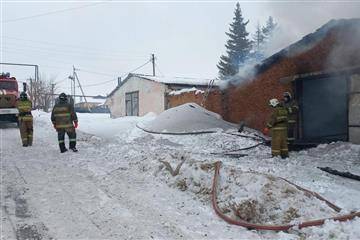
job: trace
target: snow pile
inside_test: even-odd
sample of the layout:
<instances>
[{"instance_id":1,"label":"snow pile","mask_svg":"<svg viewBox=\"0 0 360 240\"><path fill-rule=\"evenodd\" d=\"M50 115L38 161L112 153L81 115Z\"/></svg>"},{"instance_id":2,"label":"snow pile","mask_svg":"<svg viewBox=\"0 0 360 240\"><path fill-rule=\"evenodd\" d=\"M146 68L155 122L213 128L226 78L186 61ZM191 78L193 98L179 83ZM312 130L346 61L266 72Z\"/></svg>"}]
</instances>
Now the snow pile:
<instances>
[{"instance_id":1,"label":"snow pile","mask_svg":"<svg viewBox=\"0 0 360 240\"><path fill-rule=\"evenodd\" d=\"M155 119L144 124L138 124L139 127L146 131L156 133L179 134L189 134L209 132L215 132L221 130L235 129L235 125L230 123L223 120L220 115L209 111L205 109L194 103L187 103L176 107L172 108L165 111L160 114Z\"/></svg>"},{"instance_id":2,"label":"snow pile","mask_svg":"<svg viewBox=\"0 0 360 240\"><path fill-rule=\"evenodd\" d=\"M184 93L195 92L195 96L196 95L200 93L204 93L204 91L202 90L200 90L194 87L192 88L186 88L178 90L171 91L169 94L170 95L179 95Z\"/></svg>"},{"instance_id":3,"label":"snow pile","mask_svg":"<svg viewBox=\"0 0 360 240\"><path fill-rule=\"evenodd\" d=\"M239 219L253 223L260 224L295 224L300 222L322 218L334 217L338 213L315 197L298 189L294 186L279 178L269 175L262 174L254 172L243 172L231 167L223 167L220 172L220 180L218 184L218 203L223 212L234 219ZM158 167L161 172L160 178L164 180L171 186L177 188L182 191L191 191L204 202L209 204L211 193L212 182L214 174L214 164L210 162L203 162L187 159L186 154L172 160L169 164L173 170L180 167L179 174L174 177L172 177L166 165ZM158 171L155 175L159 175Z\"/></svg>"}]
</instances>

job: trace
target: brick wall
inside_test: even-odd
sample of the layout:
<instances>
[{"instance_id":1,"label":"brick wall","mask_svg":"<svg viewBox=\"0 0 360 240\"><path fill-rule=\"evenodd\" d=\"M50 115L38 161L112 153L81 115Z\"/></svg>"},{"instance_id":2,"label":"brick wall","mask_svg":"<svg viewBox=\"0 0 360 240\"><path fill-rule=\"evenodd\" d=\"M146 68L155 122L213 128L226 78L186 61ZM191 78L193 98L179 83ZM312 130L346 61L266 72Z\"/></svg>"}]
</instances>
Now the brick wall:
<instances>
[{"instance_id":1,"label":"brick wall","mask_svg":"<svg viewBox=\"0 0 360 240\"><path fill-rule=\"evenodd\" d=\"M168 95L167 98L168 108L170 108L178 106L186 103L193 102L199 104L197 105L201 105L202 101L203 101L204 93L197 93L196 95L195 91L191 91L193 92L188 92L177 95ZM215 112L221 115L223 115L224 114L222 105L222 101L221 101L223 94L220 90L214 90L209 93L209 94L204 103L203 107L209 110L210 111Z\"/></svg>"},{"instance_id":2,"label":"brick wall","mask_svg":"<svg viewBox=\"0 0 360 240\"><path fill-rule=\"evenodd\" d=\"M272 109L267 105L270 98L282 98L283 91L288 91L293 92L291 83L280 83L280 79L286 77L306 73L338 69L354 66L358 66L360 62L360 48L355 46L344 39L350 39L354 41L352 31L342 31L340 32L331 32L321 41L304 52L295 56L284 58L256 77L256 79L248 83L238 86L234 86L227 89L225 93L226 102L224 106L225 110L223 116L227 121L234 122L245 121L248 126L260 130L264 128L270 116ZM337 55L334 57L334 52Z\"/></svg>"},{"instance_id":3,"label":"brick wall","mask_svg":"<svg viewBox=\"0 0 360 240\"><path fill-rule=\"evenodd\" d=\"M282 78L292 76L299 74L321 71L331 70L360 65L360 48L351 43L355 41L352 31L341 30L341 31L328 33L322 40L313 46L309 46L304 52L295 54L282 59L260 74L253 80L238 86L231 86L222 91L214 91L210 93L205 105L208 110L221 114L225 120L236 123L241 121L245 121L246 125L255 129L262 130L266 125L272 110L268 105L269 99L274 98L282 99L283 92L288 91L293 93L292 83L282 83L278 80ZM195 91L168 97L169 107L174 107L189 102L194 102L200 104L202 100L202 94L195 95Z\"/></svg>"}]
</instances>

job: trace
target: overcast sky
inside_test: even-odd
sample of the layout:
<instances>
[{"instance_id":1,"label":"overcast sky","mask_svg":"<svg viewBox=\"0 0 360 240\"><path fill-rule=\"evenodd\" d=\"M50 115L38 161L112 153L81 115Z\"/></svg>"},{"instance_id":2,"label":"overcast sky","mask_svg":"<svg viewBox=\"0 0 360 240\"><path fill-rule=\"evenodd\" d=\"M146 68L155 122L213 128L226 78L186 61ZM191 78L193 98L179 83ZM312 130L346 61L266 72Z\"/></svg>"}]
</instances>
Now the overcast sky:
<instances>
[{"instance_id":1,"label":"overcast sky","mask_svg":"<svg viewBox=\"0 0 360 240\"><path fill-rule=\"evenodd\" d=\"M151 53L155 53L157 67L156 71L158 75L209 78L218 77L217 65L220 55L225 52L226 33L233 18L236 1L175 1L88 1L31 1L1 0L1 62L28 63L39 65L41 74L58 82L59 90L70 93L70 80L66 78L72 74L72 65L79 69L78 74L86 95L108 94L116 85L118 76L123 76L128 72L149 61ZM283 33L274 45L274 52L298 40L307 34L313 32L331 19L360 17L360 1L315 2L311 1L244 1L239 1L244 18L250 20L247 30L253 34L257 22L263 25L268 17L272 15L281 28ZM1 65L1 71L10 72L21 81L33 75L33 68L11 67ZM153 70L150 63L137 71L138 73L151 74ZM93 85L107 81L107 83L100 85Z\"/></svg>"}]
</instances>

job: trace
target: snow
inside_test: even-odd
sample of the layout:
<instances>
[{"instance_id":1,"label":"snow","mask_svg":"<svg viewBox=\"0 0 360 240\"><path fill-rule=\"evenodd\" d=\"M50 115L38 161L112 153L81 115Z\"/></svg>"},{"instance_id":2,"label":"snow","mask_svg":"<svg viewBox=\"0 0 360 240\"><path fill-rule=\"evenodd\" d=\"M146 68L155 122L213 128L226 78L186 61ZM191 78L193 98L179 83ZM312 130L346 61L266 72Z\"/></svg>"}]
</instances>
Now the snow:
<instances>
[{"instance_id":1,"label":"snow","mask_svg":"<svg viewBox=\"0 0 360 240\"><path fill-rule=\"evenodd\" d=\"M219 80L207 79L199 78L179 77L158 76L154 76L146 75L136 74L136 76L150 80L157 82L169 84L175 84L194 85L198 85L205 86L209 85L210 82L213 81L213 86L217 86L223 81Z\"/></svg>"},{"instance_id":2,"label":"snow","mask_svg":"<svg viewBox=\"0 0 360 240\"><path fill-rule=\"evenodd\" d=\"M169 109L163 112L153 120L142 124L140 123L138 126L143 129L150 132L160 133L185 134L190 133L215 132L219 130L227 130L231 129L235 130L236 125L230 123L223 120L220 115L209 111L203 108L195 103L188 103Z\"/></svg>"},{"instance_id":3,"label":"snow","mask_svg":"<svg viewBox=\"0 0 360 240\"><path fill-rule=\"evenodd\" d=\"M214 161L222 161L218 193L219 206L231 217L238 218L235 209L241 208L250 222L273 223L294 223L304 220L336 215L333 210L322 202L298 190L277 177L283 177L303 187L316 192L342 208L342 213L360 210L360 184L356 181L328 174L319 170L317 166L327 166L360 174L360 146L342 142L321 145L315 148L290 153L290 159L270 158L270 148L264 145L242 152L249 155L241 158L230 158L216 153L252 146L258 143L255 139L234 136L222 131L198 135L163 135L147 133L136 127L136 123L146 125L157 118L153 113L143 117L126 117L112 120L107 114L79 114L78 143L79 152L60 154L57 145L57 135L50 122L50 114L34 111L34 146L30 148L21 147L18 129L11 125L0 125L1 167L1 239L15 239L20 236L40 236L44 239L319 239L360 239L360 218L345 222L326 221L323 226L300 229L294 228L287 232L251 231L241 227L227 224L215 214L211 206L210 197ZM173 169L184 160L178 175L172 176L163 163L168 162ZM251 136L249 132L242 133Z\"/></svg>"},{"instance_id":4,"label":"snow","mask_svg":"<svg viewBox=\"0 0 360 240\"><path fill-rule=\"evenodd\" d=\"M180 95L184 93L195 92L195 96L196 95L200 93L204 93L204 91L202 90L200 90L194 87L190 88L185 88L178 90L176 90L169 92L169 95Z\"/></svg>"}]
</instances>

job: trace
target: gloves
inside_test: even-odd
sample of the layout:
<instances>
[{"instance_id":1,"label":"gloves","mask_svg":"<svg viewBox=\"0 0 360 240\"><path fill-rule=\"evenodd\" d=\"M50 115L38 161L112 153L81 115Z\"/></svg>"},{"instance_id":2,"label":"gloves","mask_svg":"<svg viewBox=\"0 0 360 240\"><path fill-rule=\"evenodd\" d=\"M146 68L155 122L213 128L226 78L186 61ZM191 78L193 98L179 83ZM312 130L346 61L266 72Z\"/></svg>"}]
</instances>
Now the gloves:
<instances>
[{"instance_id":1,"label":"gloves","mask_svg":"<svg viewBox=\"0 0 360 240\"><path fill-rule=\"evenodd\" d=\"M74 128L77 128L78 126L78 121L74 121Z\"/></svg>"},{"instance_id":2,"label":"gloves","mask_svg":"<svg viewBox=\"0 0 360 240\"><path fill-rule=\"evenodd\" d=\"M263 134L265 135L269 135L270 129L269 131L269 127L268 129L267 127L263 129Z\"/></svg>"}]
</instances>

